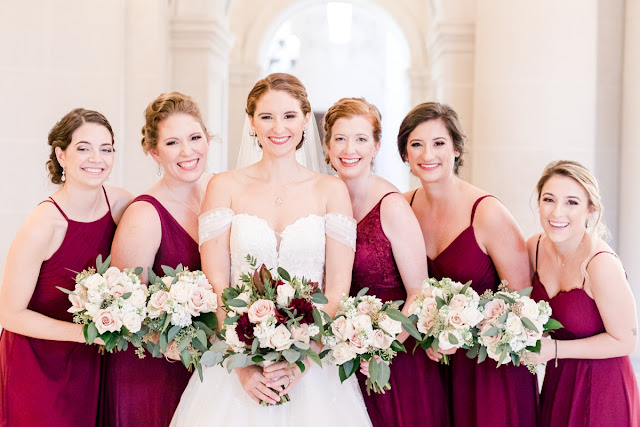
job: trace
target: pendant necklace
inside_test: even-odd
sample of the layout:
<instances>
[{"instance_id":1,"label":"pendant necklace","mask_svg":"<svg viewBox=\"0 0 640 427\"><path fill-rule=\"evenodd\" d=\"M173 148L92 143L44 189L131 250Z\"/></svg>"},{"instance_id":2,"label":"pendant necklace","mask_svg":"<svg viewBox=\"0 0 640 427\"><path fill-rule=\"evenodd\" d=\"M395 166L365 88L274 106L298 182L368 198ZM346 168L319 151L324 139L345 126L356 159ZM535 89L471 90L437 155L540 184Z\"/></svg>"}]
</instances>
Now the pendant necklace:
<instances>
[{"instance_id":1,"label":"pendant necklace","mask_svg":"<svg viewBox=\"0 0 640 427\"><path fill-rule=\"evenodd\" d=\"M162 179L164 185L169 192L172 198L177 201L179 202L186 207L197 216L200 214L199 209L195 210L190 206L178 198L174 193L169 187L166 182L164 175ZM198 208L200 208L200 206L202 202L202 198L203 192L201 192L200 196L200 200Z\"/></svg>"},{"instance_id":2,"label":"pendant necklace","mask_svg":"<svg viewBox=\"0 0 640 427\"><path fill-rule=\"evenodd\" d=\"M272 182L267 179L262 169L261 165L257 165L263 178L269 185L272 191L276 197L275 202L276 205L279 206L284 202L282 198L276 190L275 187ZM282 185L281 189L283 193L286 193L286 188L291 182L292 181L295 174L293 174L286 184Z\"/></svg>"}]
</instances>

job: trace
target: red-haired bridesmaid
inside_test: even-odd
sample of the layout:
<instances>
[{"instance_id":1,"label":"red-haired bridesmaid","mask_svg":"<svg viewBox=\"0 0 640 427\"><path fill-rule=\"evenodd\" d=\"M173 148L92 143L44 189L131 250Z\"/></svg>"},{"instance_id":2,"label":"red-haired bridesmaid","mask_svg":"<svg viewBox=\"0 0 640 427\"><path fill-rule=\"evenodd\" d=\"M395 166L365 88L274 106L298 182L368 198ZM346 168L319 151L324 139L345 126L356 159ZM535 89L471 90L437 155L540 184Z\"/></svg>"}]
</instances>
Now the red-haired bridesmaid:
<instances>
[{"instance_id":1,"label":"red-haired bridesmaid","mask_svg":"<svg viewBox=\"0 0 640 427\"><path fill-rule=\"evenodd\" d=\"M456 112L448 106L437 103L423 103L411 110L401 124L398 136L398 147L402 159L408 162L413 174L420 179L422 186L406 195L421 226L428 258L429 274L438 279L445 277L464 283L471 280L473 289L480 294L489 289L496 291L501 279L507 280L511 288L516 290L531 286L525 242L517 223L505 207L491 195L459 178L457 174L462 162L465 138ZM538 395L536 378L523 366L506 365L496 369L496 362L490 359L478 365L475 360L467 358L465 349L452 355L450 368L443 369L450 395L449 399L453 426L536 426ZM442 357L430 349L428 353L435 361Z\"/></svg>"},{"instance_id":2,"label":"red-haired bridesmaid","mask_svg":"<svg viewBox=\"0 0 640 427\"><path fill-rule=\"evenodd\" d=\"M532 298L548 301L553 311L553 317L561 322L564 327L553 332L552 338L542 339L541 355L535 357L538 363L547 363L541 398L541 416L540 425L557 427L600 426L640 426L640 400L635 375L628 355L635 350L637 342L637 321L635 301L619 258L601 237L605 230L602 222L603 208L596 178L583 166L573 161L557 161L547 166L537 184L538 202L543 232L529 238L528 245L531 264L534 271Z\"/></svg>"},{"instance_id":3,"label":"red-haired bridesmaid","mask_svg":"<svg viewBox=\"0 0 640 427\"><path fill-rule=\"evenodd\" d=\"M85 344L81 325L72 323L73 315L67 311L71 305L67 295L56 287L74 290L76 273L94 265L98 254L106 258L109 254L117 222L131 199L131 194L120 188L103 186L112 169L114 158L114 140L112 128L104 116L98 112L82 109L75 109L63 117L49 133L50 157L47 163L52 183L61 185L60 189L36 208L25 220L10 248L0 292L0 322L4 329L0 338L0 425L13 427L95 425L98 415L99 388L102 359L96 346Z\"/></svg>"}]
</instances>

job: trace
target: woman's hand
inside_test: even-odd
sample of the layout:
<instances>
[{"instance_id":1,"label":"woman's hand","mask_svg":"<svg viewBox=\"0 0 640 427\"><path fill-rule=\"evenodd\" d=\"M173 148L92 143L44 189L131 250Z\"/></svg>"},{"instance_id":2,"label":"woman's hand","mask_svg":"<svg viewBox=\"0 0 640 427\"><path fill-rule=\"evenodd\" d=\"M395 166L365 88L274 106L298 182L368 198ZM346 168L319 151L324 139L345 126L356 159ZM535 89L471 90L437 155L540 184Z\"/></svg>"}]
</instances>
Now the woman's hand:
<instances>
[{"instance_id":1,"label":"woman's hand","mask_svg":"<svg viewBox=\"0 0 640 427\"><path fill-rule=\"evenodd\" d=\"M263 375L263 371L261 367L254 365L241 368L236 368L235 371L242 386L245 391L255 402L259 404L263 401L269 404L274 405L280 401L280 396L273 390L269 386L270 380Z\"/></svg>"},{"instance_id":2,"label":"woman's hand","mask_svg":"<svg viewBox=\"0 0 640 427\"><path fill-rule=\"evenodd\" d=\"M548 362L556 357L556 347L557 343L554 339L547 337L542 337L541 340L541 347L540 354L530 352L527 357L530 362L536 365Z\"/></svg>"},{"instance_id":3,"label":"woman's hand","mask_svg":"<svg viewBox=\"0 0 640 427\"><path fill-rule=\"evenodd\" d=\"M361 359L360 366L360 373L364 375L368 378L370 376L369 373L369 367L370 361L365 360ZM389 362L383 361L379 356L375 355L374 357L379 364L382 360L382 364L383 363L389 364Z\"/></svg>"},{"instance_id":4,"label":"woman's hand","mask_svg":"<svg viewBox=\"0 0 640 427\"><path fill-rule=\"evenodd\" d=\"M291 365L285 361L276 363L263 368L263 375L269 380L267 386L276 390L279 390L279 397L286 395L302 378L310 368L310 363L308 359L303 362L305 365L305 370L303 374L297 366L298 365Z\"/></svg>"},{"instance_id":5,"label":"woman's hand","mask_svg":"<svg viewBox=\"0 0 640 427\"><path fill-rule=\"evenodd\" d=\"M427 356L432 360L436 362L440 362L441 358L442 360L443 355L452 355L456 353L457 349L456 347L446 350L444 350L438 349L438 352L434 352L432 348L430 346L426 351Z\"/></svg>"}]
</instances>

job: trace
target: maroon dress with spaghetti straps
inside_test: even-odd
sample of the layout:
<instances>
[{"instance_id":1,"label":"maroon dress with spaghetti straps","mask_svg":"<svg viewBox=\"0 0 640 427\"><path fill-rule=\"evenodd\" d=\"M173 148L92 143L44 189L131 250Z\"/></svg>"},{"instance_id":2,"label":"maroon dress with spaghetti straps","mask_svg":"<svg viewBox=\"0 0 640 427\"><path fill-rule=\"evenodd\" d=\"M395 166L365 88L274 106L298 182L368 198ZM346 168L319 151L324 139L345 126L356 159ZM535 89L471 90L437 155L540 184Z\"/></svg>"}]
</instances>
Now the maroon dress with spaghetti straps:
<instances>
[{"instance_id":1,"label":"maroon dress with spaghetti straps","mask_svg":"<svg viewBox=\"0 0 640 427\"><path fill-rule=\"evenodd\" d=\"M449 399L453 426L483 426L492 427L503 426L508 427L515 426L524 427L536 425L538 410L538 393L536 376L530 373L525 366L504 365L498 368L496 362L488 358L478 365L476 359L469 359L466 355L466 350L459 350L451 357L450 366L441 367L445 378L445 387L449 387ZM471 279L473 288L479 295L488 289L496 292L500 279L491 257L482 251L476 240L473 223L477 206L484 198L493 196L486 195L476 200L473 206L469 226L464 230L437 256L432 260L428 258L429 274L439 280L445 277L464 283Z\"/></svg>"},{"instance_id":2,"label":"maroon dress with spaghetti straps","mask_svg":"<svg viewBox=\"0 0 640 427\"><path fill-rule=\"evenodd\" d=\"M98 346L72 342L38 339L3 330L0 339L0 425L12 427L53 426L95 426L98 414L99 388L102 359ZM108 256L116 227L110 210L101 218L92 222L80 222L69 219L55 201L51 198L45 201L54 204L66 220L68 225L62 244L52 256L41 264L40 271L32 297L28 305L29 309L58 320L72 322L74 316L66 310L71 306L67 294L60 291L57 286L74 290L76 273L95 265L96 257L100 254L104 259Z\"/></svg>"},{"instance_id":3,"label":"maroon dress with spaghetti straps","mask_svg":"<svg viewBox=\"0 0 640 427\"><path fill-rule=\"evenodd\" d=\"M110 426L152 426L157 427L168 426L192 374L180 361L169 361L164 358L153 358L148 352L142 360L135 353L131 346L127 351L107 355L106 370L105 398L103 414L103 424ZM198 245L194 240L157 199L149 195L140 195L133 202L147 202L154 206L160 218L162 235L160 245L152 268L155 274L160 276L164 275L161 266L165 265L174 268L180 264L192 271L201 269Z\"/></svg>"},{"instance_id":4,"label":"maroon dress with spaghetti straps","mask_svg":"<svg viewBox=\"0 0 640 427\"><path fill-rule=\"evenodd\" d=\"M629 356L602 359L558 359L557 367L552 359L547 364L541 397L540 425L553 427L640 426L640 400L637 383ZM558 340L569 340L585 338L605 332L605 328L595 301L586 292L583 287L560 292L553 297L549 297L544 286L540 281L537 270L539 239L536 251L536 264L531 297L537 301L542 300L548 301L553 311L552 317L561 322L564 327L553 332L552 337ZM605 253L615 254L602 250L593 256Z\"/></svg>"},{"instance_id":5,"label":"maroon dress with spaghetti straps","mask_svg":"<svg viewBox=\"0 0 640 427\"><path fill-rule=\"evenodd\" d=\"M404 343L408 353L399 353L393 360L391 367L390 390L382 394L366 394L365 377L357 371L358 379L373 427L400 426L412 427L422 425L444 426L449 425L449 412L447 399L437 364L429 359L420 347L413 353L416 341L410 336ZM362 288L369 287L368 295L375 295L383 301L406 300L407 294L394 258L391 245L381 226L380 213L381 203L388 192L357 225L357 242L350 295L355 295Z\"/></svg>"}]
</instances>

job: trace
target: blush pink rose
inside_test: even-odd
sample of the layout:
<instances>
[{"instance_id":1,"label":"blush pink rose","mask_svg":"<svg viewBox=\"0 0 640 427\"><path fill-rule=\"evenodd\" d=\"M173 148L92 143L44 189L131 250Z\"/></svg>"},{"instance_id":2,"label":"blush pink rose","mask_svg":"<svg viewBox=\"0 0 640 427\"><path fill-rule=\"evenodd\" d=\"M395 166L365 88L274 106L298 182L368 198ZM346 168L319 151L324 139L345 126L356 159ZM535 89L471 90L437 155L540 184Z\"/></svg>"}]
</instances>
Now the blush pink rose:
<instances>
[{"instance_id":1,"label":"blush pink rose","mask_svg":"<svg viewBox=\"0 0 640 427\"><path fill-rule=\"evenodd\" d=\"M152 295L148 304L148 309L149 317L153 318L158 317L167 309L166 303L169 297L169 293L165 291L158 291Z\"/></svg>"},{"instance_id":2,"label":"blush pink rose","mask_svg":"<svg viewBox=\"0 0 640 427\"><path fill-rule=\"evenodd\" d=\"M339 340L346 341L350 335L353 330L353 326L350 320L343 316L341 316L331 323L331 328L333 333Z\"/></svg>"},{"instance_id":3,"label":"blush pink rose","mask_svg":"<svg viewBox=\"0 0 640 427\"><path fill-rule=\"evenodd\" d=\"M110 307L106 309L98 310L94 319L95 325L99 333L102 334L106 332L112 332L119 331L122 326L122 321L119 317L117 313Z\"/></svg>"},{"instance_id":4,"label":"blush pink rose","mask_svg":"<svg viewBox=\"0 0 640 427\"><path fill-rule=\"evenodd\" d=\"M480 327L479 329L479 333L481 338L485 345L486 346L491 346L497 344L500 339L500 334L496 334L495 336L486 336L484 335L489 329L493 327L489 322L483 322Z\"/></svg>"},{"instance_id":5,"label":"blush pink rose","mask_svg":"<svg viewBox=\"0 0 640 427\"><path fill-rule=\"evenodd\" d=\"M206 291L204 288L198 287L193 290L187 302L187 311L190 315L195 317L208 308Z\"/></svg>"},{"instance_id":6,"label":"blush pink rose","mask_svg":"<svg viewBox=\"0 0 640 427\"><path fill-rule=\"evenodd\" d=\"M506 313L507 308L505 302L501 299L495 299L490 301L486 304L484 308L483 315L485 319L495 319L501 316Z\"/></svg>"},{"instance_id":7,"label":"blush pink rose","mask_svg":"<svg viewBox=\"0 0 640 427\"><path fill-rule=\"evenodd\" d=\"M449 303L450 308L455 311L461 311L465 308L468 303L468 299L465 295L459 294L454 296L453 296Z\"/></svg>"},{"instance_id":8,"label":"blush pink rose","mask_svg":"<svg viewBox=\"0 0 640 427\"><path fill-rule=\"evenodd\" d=\"M125 292L125 290L123 286L119 284L115 284L117 285L112 286L110 290L112 295L114 299L120 298Z\"/></svg>"},{"instance_id":9,"label":"blush pink rose","mask_svg":"<svg viewBox=\"0 0 640 427\"><path fill-rule=\"evenodd\" d=\"M270 317L275 315L275 306L272 301L263 299L259 299L250 306L248 311L249 320L253 323L259 323L268 320Z\"/></svg>"},{"instance_id":10,"label":"blush pink rose","mask_svg":"<svg viewBox=\"0 0 640 427\"><path fill-rule=\"evenodd\" d=\"M84 299L77 295L69 295L69 299L72 305L67 311L71 313L75 313L84 310L86 307L86 303Z\"/></svg>"},{"instance_id":11,"label":"blush pink rose","mask_svg":"<svg viewBox=\"0 0 640 427\"><path fill-rule=\"evenodd\" d=\"M349 337L350 344L355 353L360 354L362 354L366 352L367 348L359 333L359 331L352 331Z\"/></svg>"}]
</instances>

